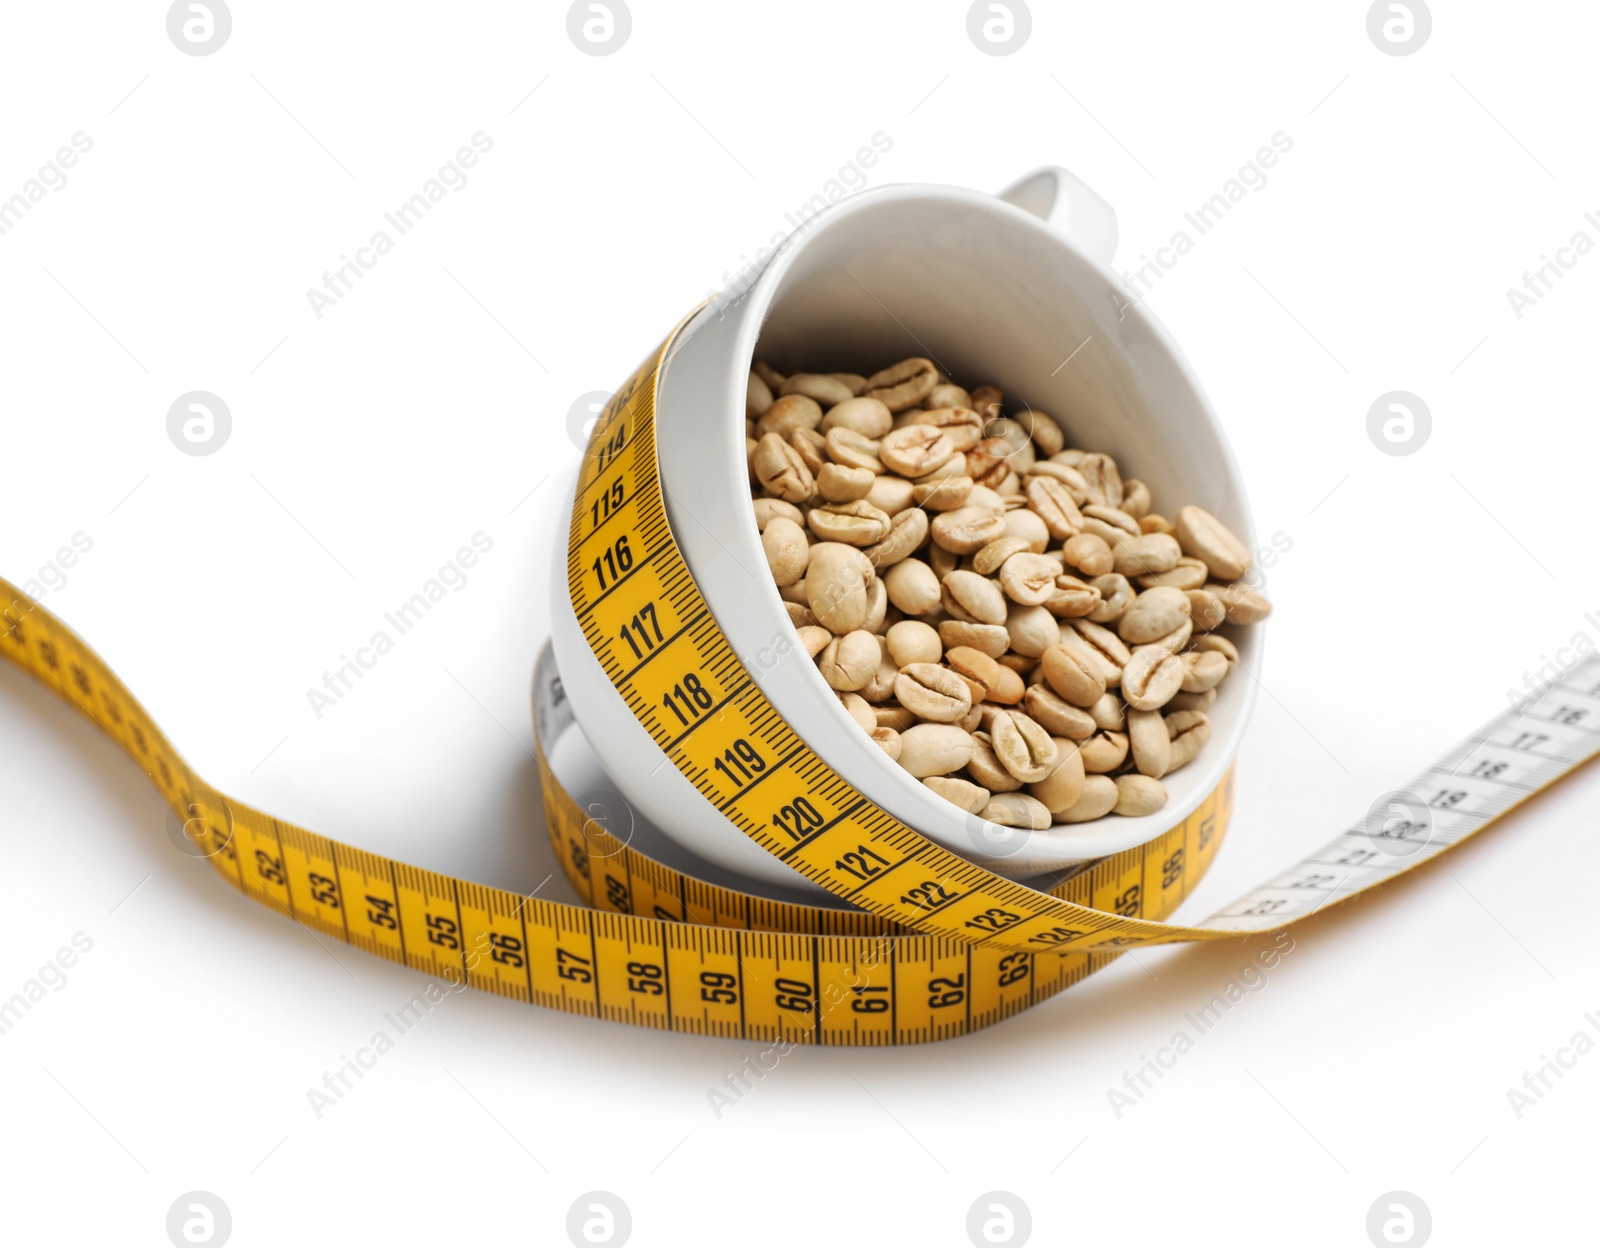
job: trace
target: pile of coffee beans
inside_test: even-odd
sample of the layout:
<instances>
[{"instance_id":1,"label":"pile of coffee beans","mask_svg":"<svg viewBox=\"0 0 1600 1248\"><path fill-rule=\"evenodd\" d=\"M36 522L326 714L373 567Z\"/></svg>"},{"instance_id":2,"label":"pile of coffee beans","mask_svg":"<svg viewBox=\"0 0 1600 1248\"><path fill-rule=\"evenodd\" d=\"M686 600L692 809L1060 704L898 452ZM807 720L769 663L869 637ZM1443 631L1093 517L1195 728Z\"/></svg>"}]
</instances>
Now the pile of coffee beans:
<instances>
[{"instance_id":1,"label":"pile of coffee beans","mask_svg":"<svg viewBox=\"0 0 1600 1248\"><path fill-rule=\"evenodd\" d=\"M1182 506L1171 518L1155 511L1150 490L1104 453L1071 447L1059 422L1035 408L1007 406L997 385L965 389L918 356L872 374L780 373L758 360L747 389L747 450L756 518L769 568L804 647L861 730L926 787L962 809L1002 825L1031 829L1157 812L1168 800L1162 778L1193 760L1210 740L1209 708L1240 657L1222 627L1260 622L1271 607L1247 582L1252 554L1222 522L1197 506Z\"/></svg>"}]
</instances>

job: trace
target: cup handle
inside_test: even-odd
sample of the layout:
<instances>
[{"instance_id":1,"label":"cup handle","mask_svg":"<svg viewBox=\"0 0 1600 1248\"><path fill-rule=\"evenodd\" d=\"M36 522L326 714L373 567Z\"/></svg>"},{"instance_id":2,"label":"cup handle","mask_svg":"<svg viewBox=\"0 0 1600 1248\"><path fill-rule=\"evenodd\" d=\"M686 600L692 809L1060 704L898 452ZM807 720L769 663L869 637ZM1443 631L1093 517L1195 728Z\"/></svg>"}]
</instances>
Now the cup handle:
<instances>
[{"instance_id":1,"label":"cup handle","mask_svg":"<svg viewBox=\"0 0 1600 1248\"><path fill-rule=\"evenodd\" d=\"M1115 211L1109 203L1072 173L1061 167L1045 166L1030 172L998 193L998 197L1033 214L1065 234L1092 258L1107 267L1111 266L1118 242L1118 229Z\"/></svg>"}]
</instances>

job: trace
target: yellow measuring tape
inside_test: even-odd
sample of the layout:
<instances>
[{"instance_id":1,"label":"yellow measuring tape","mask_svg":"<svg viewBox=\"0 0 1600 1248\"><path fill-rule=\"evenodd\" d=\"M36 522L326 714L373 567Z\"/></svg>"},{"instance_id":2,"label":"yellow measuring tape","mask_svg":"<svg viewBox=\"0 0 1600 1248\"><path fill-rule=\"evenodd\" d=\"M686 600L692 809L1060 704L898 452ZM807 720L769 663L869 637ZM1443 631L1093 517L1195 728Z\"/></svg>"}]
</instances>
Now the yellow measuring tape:
<instances>
[{"instance_id":1,"label":"yellow measuring tape","mask_svg":"<svg viewBox=\"0 0 1600 1248\"><path fill-rule=\"evenodd\" d=\"M1600 662L1575 667L1537 703L1468 738L1400 797L1407 817L1360 824L1198 928L1162 922L1195 887L1216 854L1233 806L1233 772L1192 815L1152 842L1079 869L1045 892L1005 879L938 846L865 799L794 734L732 651L671 537L658 480L653 418L656 381L670 338L611 400L595 427L574 498L567 572L573 607L587 640L616 689L673 764L716 808L757 843L853 907L848 910L783 903L695 879L647 857L586 817L545 764L546 749L573 721L547 650L534 679L547 830L566 876L588 907L549 902L415 868L292 826L219 793L193 773L118 678L62 621L0 579L0 655L35 676L100 726L138 762L182 821L188 837L234 888L324 935L428 973L553 1009L665 1029L756 1040L870 1045L940 1040L988 1026L1069 987L1131 946L1228 938L1281 927L1402 873L1452 846L1600 752Z\"/></svg>"}]
</instances>

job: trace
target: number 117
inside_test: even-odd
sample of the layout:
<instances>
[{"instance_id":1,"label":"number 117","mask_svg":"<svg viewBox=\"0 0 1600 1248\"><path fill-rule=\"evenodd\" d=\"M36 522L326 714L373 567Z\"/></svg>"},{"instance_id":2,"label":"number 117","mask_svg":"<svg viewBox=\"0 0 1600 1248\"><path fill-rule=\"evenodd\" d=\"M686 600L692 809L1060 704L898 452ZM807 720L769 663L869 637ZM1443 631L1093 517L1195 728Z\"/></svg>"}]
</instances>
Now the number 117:
<instances>
[{"instance_id":1,"label":"number 117","mask_svg":"<svg viewBox=\"0 0 1600 1248\"><path fill-rule=\"evenodd\" d=\"M618 636L632 648L635 659L641 659L664 639L657 617L654 601L645 603L629 622L623 625Z\"/></svg>"}]
</instances>

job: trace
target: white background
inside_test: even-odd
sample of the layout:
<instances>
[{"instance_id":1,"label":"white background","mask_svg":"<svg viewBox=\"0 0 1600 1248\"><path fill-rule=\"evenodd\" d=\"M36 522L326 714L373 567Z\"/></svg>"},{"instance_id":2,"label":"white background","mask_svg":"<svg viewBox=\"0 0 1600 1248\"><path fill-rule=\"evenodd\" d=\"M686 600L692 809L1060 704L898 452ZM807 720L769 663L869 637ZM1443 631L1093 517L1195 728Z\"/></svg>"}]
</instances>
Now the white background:
<instances>
[{"instance_id":1,"label":"white background","mask_svg":"<svg viewBox=\"0 0 1600 1248\"><path fill-rule=\"evenodd\" d=\"M0 573L23 582L81 530L94 546L43 599L102 652L209 781L301 825L432 868L527 891L548 874L526 700L561 516L548 476L576 463L564 420L574 397L610 386L880 130L894 141L869 182L936 181L994 190L1039 163L1068 165L1120 209L1123 269L1162 244L1278 130L1294 148L1149 296L1207 384L1250 482L1258 530L1294 540L1267 585L1276 605L1233 829L1192 918L1294 861L1505 704L1505 692L1579 631L1600 636L1591 482L1599 449L1592 372L1600 256L1587 256L1519 320L1505 294L1600 210L1592 89L1594 6L1435 4L1432 38L1414 56L1385 56L1367 38L1365 3L1036 5L1030 42L1008 58L975 49L961 3L635 4L627 46L596 59L568 41L563 4L347 5L236 2L228 44L204 58L175 50L159 3L9 7L0 53L0 198L20 190L78 130L94 146L0 241L0 417L4 422ZM94 947L0 1044L7 1241L160 1245L173 1198L205 1188L232 1208L235 1243L558 1243L574 1197L601 1188L627 1201L637 1243L964 1243L967 1207L994 1188L1027 1202L1037 1242L1362 1244L1373 1199L1404 1188L1432 1208L1437 1244L1537 1241L1585 1214L1600 1057L1587 1056L1518 1120L1505 1093L1600 1011L1591 904L1599 775L1580 776L1445 861L1340 914L1302 924L1282 965L1120 1120L1106 1095L1266 942L1143 952L1018 1019L960 1041L904 1051L797 1051L719 1119L706 1093L758 1046L633 1031L470 993L449 999L319 1122L305 1094L421 986L422 976L316 939L240 898L168 841L162 804L131 763L88 724L10 668L0 672L0 997L9 997L79 930ZM480 529L495 542L468 581L320 720L305 693ZM306 293L479 130L494 142L468 177L320 320ZM1379 454L1366 435L1367 407L1393 389L1415 391L1433 411L1432 440L1405 459ZM195 388L224 397L234 429L215 455L180 455L165 433L168 405Z\"/></svg>"}]
</instances>

